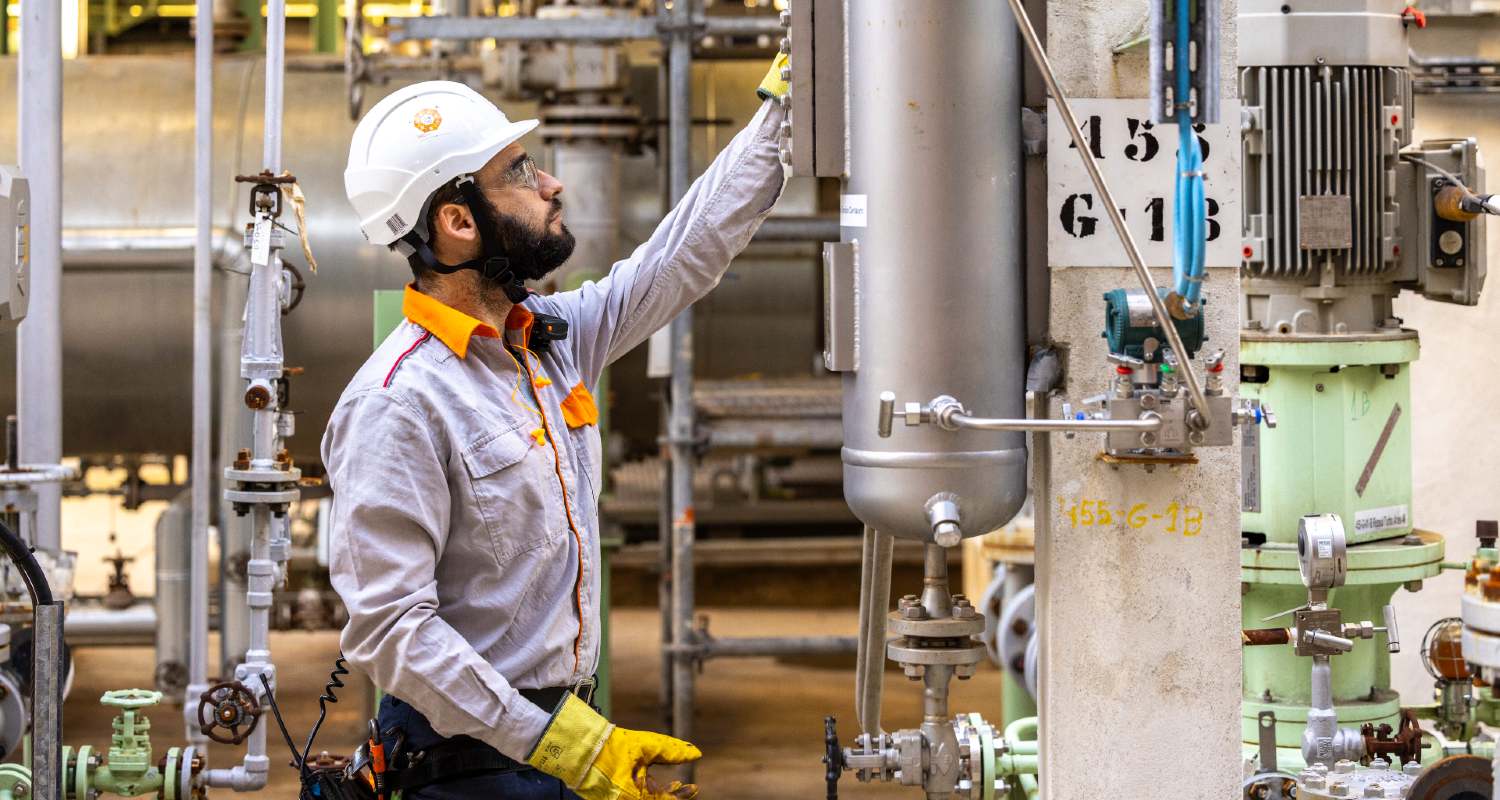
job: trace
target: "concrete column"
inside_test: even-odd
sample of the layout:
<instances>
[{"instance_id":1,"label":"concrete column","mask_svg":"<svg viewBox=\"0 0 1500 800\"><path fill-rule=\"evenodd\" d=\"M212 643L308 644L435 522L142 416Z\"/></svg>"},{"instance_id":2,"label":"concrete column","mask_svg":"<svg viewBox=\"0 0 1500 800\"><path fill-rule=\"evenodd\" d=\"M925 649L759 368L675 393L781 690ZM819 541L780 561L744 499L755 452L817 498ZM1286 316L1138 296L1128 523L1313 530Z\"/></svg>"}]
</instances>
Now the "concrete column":
<instances>
[{"instance_id":1,"label":"concrete column","mask_svg":"<svg viewBox=\"0 0 1500 800\"><path fill-rule=\"evenodd\" d=\"M1113 467L1096 459L1105 444L1098 434L1081 434L1074 439L1050 436L1051 481L1047 496L1036 498L1037 514L1046 516L1047 536L1038 535L1038 611L1043 631L1039 688L1042 726L1040 786L1049 800L1092 800L1103 797L1237 797L1240 778L1240 681L1239 450L1231 447L1199 449L1198 464L1171 468ZM1145 1L1048 3L1048 48L1070 97L1147 97L1148 91L1146 47L1111 56L1110 47L1133 38L1148 10ZM1050 270L1050 338L1068 350L1066 395L1075 400L1104 390L1112 372L1100 334L1104 327L1102 293L1113 288L1139 286L1121 247L1119 268L1076 268L1053 263ZM1205 288L1210 346L1228 351L1224 374L1231 393L1238 373L1238 281L1235 267L1209 268ZM1182 520L1170 534L1166 517L1135 528L1117 514L1111 524L1076 524L1072 510L1084 502L1124 510L1143 503L1148 515L1202 513L1200 533L1186 537ZM1225 6L1224 92L1232 94L1234 73L1233 2ZM1049 167L1078 155L1070 151L1048 152ZM1154 271L1159 285L1170 285L1170 269Z\"/></svg>"}]
</instances>

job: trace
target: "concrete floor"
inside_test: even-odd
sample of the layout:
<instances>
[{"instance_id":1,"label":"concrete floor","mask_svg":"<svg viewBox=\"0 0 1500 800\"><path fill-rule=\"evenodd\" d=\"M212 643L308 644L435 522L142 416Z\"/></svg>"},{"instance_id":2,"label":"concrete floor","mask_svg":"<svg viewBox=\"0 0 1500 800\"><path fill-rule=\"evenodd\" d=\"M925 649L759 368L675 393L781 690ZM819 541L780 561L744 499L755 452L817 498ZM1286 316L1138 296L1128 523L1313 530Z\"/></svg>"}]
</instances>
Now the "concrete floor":
<instances>
[{"instance_id":1,"label":"concrete floor","mask_svg":"<svg viewBox=\"0 0 1500 800\"><path fill-rule=\"evenodd\" d=\"M847 741L854 733L852 657L842 660L782 662L767 658L713 662L699 675L695 742L706 753L696 774L705 800L823 797L823 715L831 713L839 719L841 740ZM629 608L614 612L612 636L616 671L615 721L624 727L658 729L659 619L653 609ZM73 691L65 706L65 742L107 748L109 713L96 703L103 690L149 685L154 664L149 648L114 648L80 651ZM317 699L337 651L336 633L273 633L272 648L282 687L278 700L298 745L317 716ZM854 609L782 610L705 609L717 636L791 634L854 634L856 621ZM368 686L363 680L348 680L318 740L319 749L347 753L358 740L367 710ZM988 665L973 680L954 683L953 708L1000 720L1000 674ZM886 729L914 726L920 721L920 690L897 672L887 673ZM255 796L285 798L296 796L296 775L287 765L286 749L274 728L270 730L273 784ZM180 737L179 710L163 708L153 716L158 756ZM879 785L862 786L846 775L840 790L847 797L915 797L911 789ZM215 744L210 763L220 767L232 763L239 750Z\"/></svg>"}]
</instances>

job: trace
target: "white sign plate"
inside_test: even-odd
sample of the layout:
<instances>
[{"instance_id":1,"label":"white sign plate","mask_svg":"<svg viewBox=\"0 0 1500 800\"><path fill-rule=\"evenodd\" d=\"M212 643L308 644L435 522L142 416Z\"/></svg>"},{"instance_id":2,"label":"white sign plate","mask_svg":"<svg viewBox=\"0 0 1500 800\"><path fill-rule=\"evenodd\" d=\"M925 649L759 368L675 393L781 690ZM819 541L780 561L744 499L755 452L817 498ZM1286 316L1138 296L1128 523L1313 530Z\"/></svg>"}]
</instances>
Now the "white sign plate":
<instances>
[{"instance_id":1,"label":"white sign plate","mask_svg":"<svg viewBox=\"0 0 1500 800\"><path fill-rule=\"evenodd\" d=\"M861 194L853 194L851 195L842 195L840 199L840 227L867 227L867 195Z\"/></svg>"},{"instance_id":2,"label":"white sign plate","mask_svg":"<svg viewBox=\"0 0 1500 800\"><path fill-rule=\"evenodd\" d=\"M1175 125L1151 123L1147 99L1083 98L1070 101L1079 125L1148 265L1171 267L1176 158L1178 131ZM1049 101L1048 142L1048 231L1049 265L1056 267L1123 267L1131 264L1053 102ZM1221 106L1221 122L1199 131L1200 146L1205 146L1206 196L1209 208L1206 266L1227 267L1241 264L1239 102L1225 99Z\"/></svg>"},{"instance_id":3,"label":"white sign plate","mask_svg":"<svg viewBox=\"0 0 1500 800\"><path fill-rule=\"evenodd\" d=\"M1406 528L1410 526L1408 507L1404 505L1394 506L1356 511L1354 531L1358 534L1372 533L1381 531Z\"/></svg>"}]
</instances>

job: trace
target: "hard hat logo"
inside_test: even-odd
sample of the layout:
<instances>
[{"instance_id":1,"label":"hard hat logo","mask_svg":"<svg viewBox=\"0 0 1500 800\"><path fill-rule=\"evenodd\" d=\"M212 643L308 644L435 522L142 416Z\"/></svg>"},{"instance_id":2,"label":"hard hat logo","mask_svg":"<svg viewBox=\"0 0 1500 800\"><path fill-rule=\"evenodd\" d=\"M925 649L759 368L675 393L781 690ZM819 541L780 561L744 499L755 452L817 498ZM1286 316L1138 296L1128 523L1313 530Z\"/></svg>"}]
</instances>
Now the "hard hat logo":
<instances>
[{"instance_id":1,"label":"hard hat logo","mask_svg":"<svg viewBox=\"0 0 1500 800\"><path fill-rule=\"evenodd\" d=\"M413 126L422 133L429 133L438 129L442 123L442 117L437 108L430 107L422 109L415 114L412 121Z\"/></svg>"}]
</instances>

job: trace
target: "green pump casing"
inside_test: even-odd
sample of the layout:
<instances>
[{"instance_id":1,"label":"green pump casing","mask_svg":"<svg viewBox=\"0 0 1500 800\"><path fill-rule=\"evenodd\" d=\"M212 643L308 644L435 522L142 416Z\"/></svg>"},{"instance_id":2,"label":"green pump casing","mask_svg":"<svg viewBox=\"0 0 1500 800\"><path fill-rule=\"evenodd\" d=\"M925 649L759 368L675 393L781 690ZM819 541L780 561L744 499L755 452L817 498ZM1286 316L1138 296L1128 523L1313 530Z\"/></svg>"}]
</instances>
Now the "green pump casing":
<instances>
[{"instance_id":1,"label":"green pump casing","mask_svg":"<svg viewBox=\"0 0 1500 800\"><path fill-rule=\"evenodd\" d=\"M1114 289L1104 294L1106 327L1103 335L1111 353L1140 359L1144 358L1144 345L1147 339L1155 338L1165 346L1166 336L1156 321L1151 304L1144 291L1139 289ZM1206 341L1204 316L1201 311L1201 302L1200 312L1191 318L1172 320L1187 352L1177 355L1182 360L1191 359ZM1158 296L1165 302L1168 290L1159 287Z\"/></svg>"}]
</instances>

